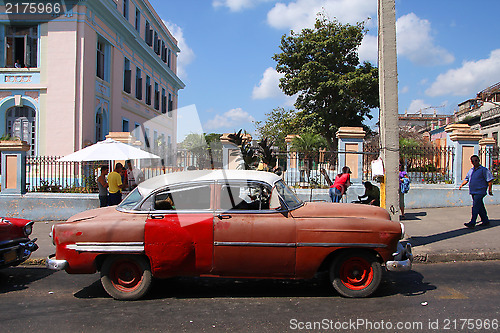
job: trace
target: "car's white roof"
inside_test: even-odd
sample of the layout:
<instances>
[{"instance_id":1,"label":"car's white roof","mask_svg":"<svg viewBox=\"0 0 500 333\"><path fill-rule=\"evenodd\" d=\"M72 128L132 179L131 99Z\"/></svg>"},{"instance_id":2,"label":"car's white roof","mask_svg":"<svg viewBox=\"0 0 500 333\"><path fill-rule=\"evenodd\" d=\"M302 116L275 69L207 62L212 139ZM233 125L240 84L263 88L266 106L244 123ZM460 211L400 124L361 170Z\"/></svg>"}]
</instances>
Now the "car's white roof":
<instances>
[{"instance_id":1,"label":"car's white roof","mask_svg":"<svg viewBox=\"0 0 500 333\"><path fill-rule=\"evenodd\" d=\"M198 170L177 172L161 175L147 180L139 184L138 187L141 194L145 196L158 188L183 183L195 181L209 181L232 180L246 180L261 181L267 183L272 186L277 181L281 179L278 175L269 172L249 170L222 170Z\"/></svg>"}]
</instances>

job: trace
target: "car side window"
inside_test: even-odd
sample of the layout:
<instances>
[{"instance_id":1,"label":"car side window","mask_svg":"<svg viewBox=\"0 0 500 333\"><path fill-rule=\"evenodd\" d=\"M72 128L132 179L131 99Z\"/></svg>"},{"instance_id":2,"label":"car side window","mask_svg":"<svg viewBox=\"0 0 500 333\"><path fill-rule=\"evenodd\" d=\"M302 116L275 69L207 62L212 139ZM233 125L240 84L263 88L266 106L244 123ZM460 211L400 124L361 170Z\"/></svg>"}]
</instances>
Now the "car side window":
<instances>
[{"instance_id":1,"label":"car side window","mask_svg":"<svg viewBox=\"0 0 500 333\"><path fill-rule=\"evenodd\" d=\"M255 183L246 183L242 184L226 184L222 185L220 196L220 208L225 211L261 210L269 210L271 194L271 189L263 184Z\"/></svg>"},{"instance_id":2,"label":"car side window","mask_svg":"<svg viewBox=\"0 0 500 333\"><path fill-rule=\"evenodd\" d=\"M163 190L154 195L153 203L152 206L153 210L206 210L210 209L211 189L210 185L202 185Z\"/></svg>"}]
</instances>

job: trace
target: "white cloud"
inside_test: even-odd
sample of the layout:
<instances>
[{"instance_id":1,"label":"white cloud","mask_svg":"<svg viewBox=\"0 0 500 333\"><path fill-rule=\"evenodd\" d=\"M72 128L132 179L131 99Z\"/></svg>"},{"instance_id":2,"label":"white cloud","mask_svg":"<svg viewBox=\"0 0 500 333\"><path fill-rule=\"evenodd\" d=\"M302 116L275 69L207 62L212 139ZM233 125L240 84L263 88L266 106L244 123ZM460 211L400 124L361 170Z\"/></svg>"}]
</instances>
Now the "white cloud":
<instances>
[{"instance_id":1,"label":"white cloud","mask_svg":"<svg viewBox=\"0 0 500 333\"><path fill-rule=\"evenodd\" d=\"M412 113L413 114L417 112L417 111L421 111L424 113L426 113L426 111L431 105L424 102L424 100L420 99L416 99L418 100L413 100L407 110L408 113Z\"/></svg>"},{"instance_id":2,"label":"white cloud","mask_svg":"<svg viewBox=\"0 0 500 333\"><path fill-rule=\"evenodd\" d=\"M206 122L204 126L205 130L230 129L234 130L235 128L255 121L255 118L247 112L240 108L236 108L230 110L226 112L222 115L217 115L212 119Z\"/></svg>"},{"instance_id":3,"label":"white cloud","mask_svg":"<svg viewBox=\"0 0 500 333\"><path fill-rule=\"evenodd\" d=\"M377 2L372 0L295 0L287 4L281 2L276 4L269 12L267 16L268 25L280 29L291 29L297 32L306 27L313 28L316 18L317 12L325 12L331 19L335 18L341 22L354 24L358 22L367 20L370 17L376 17L377 13Z\"/></svg>"},{"instance_id":4,"label":"white cloud","mask_svg":"<svg viewBox=\"0 0 500 333\"><path fill-rule=\"evenodd\" d=\"M485 88L499 81L500 73L500 49L496 49L491 52L489 58L476 61L470 61L464 62L460 68L450 70L444 74L440 74L430 87L426 90L426 94L433 97L447 95L462 96L473 95Z\"/></svg>"},{"instance_id":5,"label":"white cloud","mask_svg":"<svg viewBox=\"0 0 500 333\"><path fill-rule=\"evenodd\" d=\"M231 11L235 12L250 8L255 6L262 2L276 1L278 0L214 0L212 3L213 7L228 7Z\"/></svg>"},{"instance_id":6,"label":"white cloud","mask_svg":"<svg viewBox=\"0 0 500 333\"><path fill-rule=\"evenodd\" d=\"M399 94L404 94L409 92L409 87L407 86L403 86L405 87L401 87L399 90Z\"/></svg>"},{"instance_id":7,"label":"white cloud","mask_svg":"<svg viewBox=\"0 0 500 333\"><path fill-rule=\"evenodd\" d=\"M263 99L279 97L285 96L279 87L279 80L284 76L278 72L274 68L270 67L265 70L262 78L259 83L259 85L254 87L252 94L252 99Z\"/></svg>"},{"instance_id":8,"label":"white cloud","mask_svg":"<svg viewBox=\"0 0 500 333\"><path fill-rule=\"evenodd\" d=\"M181 51L178 56L177 61L177 75L182 79L187 78L187 74L186 67L194 60L195 56L194 52L188 45L184 37L183 33L182 28L175 24L170 22L163 21L171 33L178 42L178 46Z\"/></svg>"},{"instance_id":9,"label":"white cloud","mask_svg":"<svg viewBox=\"0 0 500 333\"><path fill-rule=\"evenodd\" d=\"M358 50L358 52L359 58L361 62L367 61L373 63L377 63L378 61L378 38L377 36L367 35L369 34L365 35L361 44Z\"/></svg>"},{"instance_id":10,"label":"white cloud","mask_svg":"<svg viewBox=\"0 0 500 333\"><path fill-rule=\"evenodd\" d=\"M447 64L451 63L455 60L453 55L443 48L435 44L434 39L431 34L431 23L427 20L418 18L414 13L410 13L401 17L397 20L397 42L398 54L406 57L416 64L430 66L434 65Z\"/></svg>"}]
</instances>

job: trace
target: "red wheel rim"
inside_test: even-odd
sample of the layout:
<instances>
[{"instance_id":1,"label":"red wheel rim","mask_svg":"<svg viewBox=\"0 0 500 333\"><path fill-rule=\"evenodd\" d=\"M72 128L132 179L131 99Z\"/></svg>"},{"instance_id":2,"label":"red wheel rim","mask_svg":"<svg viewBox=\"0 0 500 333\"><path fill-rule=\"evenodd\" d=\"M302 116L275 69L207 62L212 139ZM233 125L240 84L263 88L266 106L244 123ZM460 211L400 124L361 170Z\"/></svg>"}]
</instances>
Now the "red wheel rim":
<instances>
[{"instance_id":1,"label":"red wheel rim","mask_svg":"<svg viewBox=\"0 0 500 333\"><path fill-rule=\"evenodd\" d=\"M369 286L372 281L374 276L374 272L370 262L360 257L353 257L343 262L340 268L340 278L344 286L352 290L361 290Z\"/></svg>"},{"instance_id":2,"label":"red wheel rim","mask_svg":"<svg viewBox=\"0 0 500 333\"><path fill-rule=\"evenodd\" d=\"M142 281L143 277L142 271L138 265L134 262L129 260L119 260L121 261L114 262L111 268L110 273L111 282L116 289L125 292L131 292L138 288Z\"/></svg>"}]
</instances>

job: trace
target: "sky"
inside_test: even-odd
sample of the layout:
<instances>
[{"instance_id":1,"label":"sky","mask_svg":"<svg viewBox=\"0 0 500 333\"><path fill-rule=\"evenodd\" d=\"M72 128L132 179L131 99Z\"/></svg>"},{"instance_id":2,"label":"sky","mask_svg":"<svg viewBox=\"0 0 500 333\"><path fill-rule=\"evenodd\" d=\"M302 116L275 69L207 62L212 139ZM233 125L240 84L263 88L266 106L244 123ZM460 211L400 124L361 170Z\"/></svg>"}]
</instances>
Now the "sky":
<instances>
[{"instance_id":1,"label":"sky","mask_svg":"<svg viewBox=\"0 0 500 333\"><path fill-rule=\"evenodd\" d=\"M184 110L189 110L187 119L203 129L205 133L229 133L242 129L255 136L255 121L264 121L267 113L278 107L293 109L294 98L284 95L278 87L280 75L275 69L276 63L271 56L278 53L281 37L313 25L318 12L324 11L329 18L353 25L363 20L368 31L359 49L360 61L368 61L377 67L377 0L187 0L181 1L149 0L178 42L181 50L178 59L178 75L187 86L179 92L178 105L181 124ZM500 42L496 27L500 10L500 0L396 0L399 95L399 113L414 113L420 110L424 113L453 114L460 103L474 97L480 91L500 81ZM378 119L378 109L372 112L375 119L365 123L373 127ZM189 131L179 129L178 142ZM199 116L199 120L193 121L193 112Z\"/></svg>"}]
</instances>

